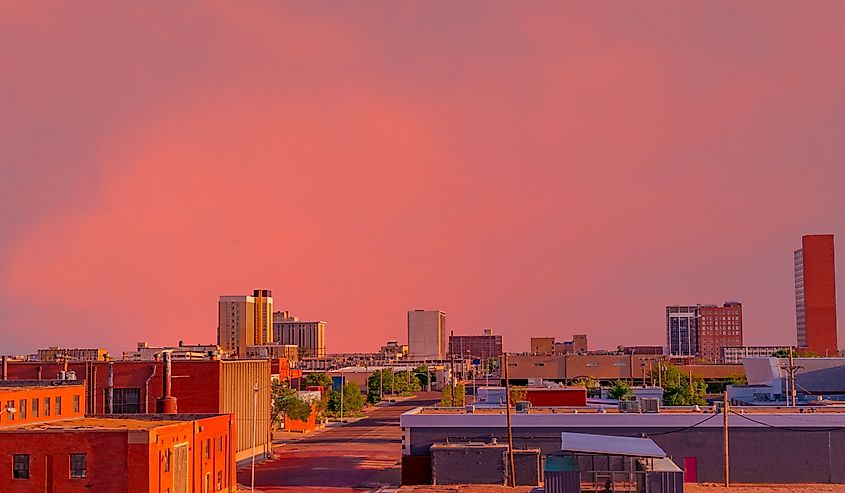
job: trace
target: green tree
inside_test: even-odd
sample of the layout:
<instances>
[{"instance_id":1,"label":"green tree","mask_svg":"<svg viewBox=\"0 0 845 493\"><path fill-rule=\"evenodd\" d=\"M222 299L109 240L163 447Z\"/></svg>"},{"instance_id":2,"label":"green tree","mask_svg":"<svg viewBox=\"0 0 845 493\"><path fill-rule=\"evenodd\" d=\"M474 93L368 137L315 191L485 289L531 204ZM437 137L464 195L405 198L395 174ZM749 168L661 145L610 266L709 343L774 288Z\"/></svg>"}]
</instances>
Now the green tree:
<instances>
[{"instance_id":1,"label":"green tree","mask_svg":"<svg viewBox=\"0 0 845 493\"><path fill-rule=\"evenodd\" d=\"M414 369L414 375L419 381L419 385L421 389L427 387L429 378L431 378L432 382L436 381L434 375L429 375L429 369L427 365L420 365Z\"/></svg>"},{"instance_id":2,"label":"green tree","mask_svg":"<svg viewBox=\"0 0 845 493\"><path fill-rule=\"evenodd\" d=\"M332 391L329 397L327 405L327 409L330 414L334 416L340 415L342 403L343 414L344 416L357 414L362 409L365 403L365 397L357 384L350 382L344 385L342 390L343 394L343 399L341 404L341 395L340 391Z\"/></svg>"},{"instance_id":3,"label":"green tree","mask_svg":"<svg viewBox=\"0 0 845 493\"><path fill-rule=\"evenodd\" d=\"M311 373L306 376L304 382L304 386L321 386L327 391L332 388L332 380L327 373Z\"/></svg>"},{"instance_id":4,"label":"green tree","mask_svg":"<svg viewBox=\"0 0 845 493\"><path fill-rule=\"evenodd\" d=\"M577 379L576 379L571 382L573 386L582 386L589 390L597 389L600 387L600 383L595 378L591 377L582 377Z\"/></svg>"},{"instance_id":5,"label":"green tree","mask_svg":"<svg viewBox=\"0 0 845 493\"><path fill-rule=\"evenodd\" d=\"M368 388L367 401L373 403L379 402L383 395L391 394L393 389L393 379L394 375L390 369L381 369L373 372L368 379Z\"/></svg>"},{"instance_id":6,"label":"green tree","mask_svg":"<svg viewBox=\"0 0 845 493\"><path fill-rule=\"evenodd\" d=\"M706 405L706 385L703 379L696 377L691 379L682 373L680 369L673 365L664 365L664 371L663 387L664 389L664 404L668 406L681 406Z\"/></svg>"},{"instance_id":7,"label":"green tree","mask_svg":"<svg viewBox=\"0 0 845 493\"><path fill-rule=\"evenodd\" d=\"M525 401L527 398L527 389L524 387L510 387L510 401L512 405L519 401Z\"/></svg>"},{"instance_id":8,"label":"green tree","mask_svg":"<svg viewBox=\"0 0 845 493\"><path fill-rule=\"evenodd\" d=\"M455 385L453 392L455 400L455 406L462 407L466 405L465 401L466 397L466 387L464 383L460 382Z\"/></svg>"},{"instance_id":9,"label":"green tree","mask_svg":"<svg viewBox=\"0 0 845 493\"><path fill-rule=\"evenodd\" d=\"M632 395L632 390L630 385L627 381L623 380L617 380L614 384L609 390L609 396L611 399L624 400Z\"/></svg>"},{"instance_id":10,"label":"green tree","mask_svg":"<svg viewBox=\"0 0 845 493\"><path fill-rule=\"evenodd\" d=\"M451 385L445 385L442 392L440 407L452 407L453 405L452 398L453 394Z\"/></svg>"},{"instance_id":11,"label":"green tree","mask_svg":"<svg viewBox=\"0 0 845 493\"><path fill-rule=\"evenodd\" d=\"M312 407L308 402L301 398L296 390L285 386L278 382L274 382L272 388L272 396L273 400L271 412L271 423L276 426L280 425L283 420L288 418L303 421L307 421L311 415Z\"/></svg>"},{"instance_id":12,"label":"green tree","mask_svg":"<svg viewBox=\"0 0 845 493\"><path fill-rule=\"evenodd\" d=\"M810 350L802 350L792 349L792 357L813 358L821 357L818 353ZM772 354L773 357L784 358L789 358L790 349L786 348L781 348Z\"/></svg>"}]
</instances>

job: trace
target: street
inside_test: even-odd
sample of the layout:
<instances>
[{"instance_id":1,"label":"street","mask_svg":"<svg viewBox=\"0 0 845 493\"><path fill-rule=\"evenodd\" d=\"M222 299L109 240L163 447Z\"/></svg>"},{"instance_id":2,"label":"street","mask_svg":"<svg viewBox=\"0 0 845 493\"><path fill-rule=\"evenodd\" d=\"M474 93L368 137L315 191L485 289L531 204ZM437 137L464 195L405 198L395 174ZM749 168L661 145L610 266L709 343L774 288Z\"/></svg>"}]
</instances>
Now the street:
<instances>
[{"instance_id":1,"label":"street","mask_svg":"<svg viewBox=\"0 0 845 493\"><path fill-rule=\"evenodd\" d=\"M299 440L274 447L274 458L256 465L255 484L256 491L271 493L286 492L322 492L331 493L372 491L385 486L398 486L400 481L401 437L399 425L399 415L418 406L429 405L439 401L440 393L421 393L412 399L387 406L374 408L367 417L356 422L318 432ZM249 492L250 468L246 467L238 471L238 480L241 490Z\"/></svg>"}]
</instances>

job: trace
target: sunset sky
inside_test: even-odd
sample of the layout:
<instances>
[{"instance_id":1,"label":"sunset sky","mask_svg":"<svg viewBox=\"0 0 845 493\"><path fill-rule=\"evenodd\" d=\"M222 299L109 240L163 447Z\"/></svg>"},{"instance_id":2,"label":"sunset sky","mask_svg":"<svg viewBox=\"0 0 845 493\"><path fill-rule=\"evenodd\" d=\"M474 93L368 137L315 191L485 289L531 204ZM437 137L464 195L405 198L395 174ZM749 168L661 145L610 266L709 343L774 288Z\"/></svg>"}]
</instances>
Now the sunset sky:
<instances>
[{"instance_id":1,"label":"sunset sky","mask_svg":"<svg viewBox=\"0 0 845 493\"><path fill-rule=\"evenodd\" d=\"M388 340L405 340L407 309L442 309L454 333L475 333L486 327L504 335L506 350L528 350L528 337L588 334L592 348L631 344L664 344L665 304L743 302L747 344L783 344L795 342L792 253L806 233L837 234L840 312L845 268L845 2L497 2L491 1L407 2L9 2L0 0L0 353L29 353L46 346L103 347L118 355L143 340L156 345L216 341L217 296L271 288L277 306L305 319L326 320L328 352L372 351Z\"/></svg>"}]
</instances>

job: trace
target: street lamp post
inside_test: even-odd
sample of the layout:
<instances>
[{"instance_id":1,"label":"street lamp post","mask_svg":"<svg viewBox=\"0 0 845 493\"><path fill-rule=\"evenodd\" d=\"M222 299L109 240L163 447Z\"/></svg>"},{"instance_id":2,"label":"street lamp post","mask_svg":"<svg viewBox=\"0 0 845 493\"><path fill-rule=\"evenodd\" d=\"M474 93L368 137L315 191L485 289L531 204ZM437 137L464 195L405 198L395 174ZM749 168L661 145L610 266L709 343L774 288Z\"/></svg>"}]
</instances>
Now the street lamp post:
<instances>
[{"instance_id":1,"label":"street lamp post","mask_svg":"<svg viewBox=\"0 0 845 493\"><path fill-rule=\"evenodd\" d=\"M255 492L255 452L257 431L258 399L259 390L260 391L269 387L272 387L272 382L271 384L259 387L258 383L255 381L253 388L253 411L252 442L251 474L250 490L251 492Z\"/></svg>"}]
</instances>

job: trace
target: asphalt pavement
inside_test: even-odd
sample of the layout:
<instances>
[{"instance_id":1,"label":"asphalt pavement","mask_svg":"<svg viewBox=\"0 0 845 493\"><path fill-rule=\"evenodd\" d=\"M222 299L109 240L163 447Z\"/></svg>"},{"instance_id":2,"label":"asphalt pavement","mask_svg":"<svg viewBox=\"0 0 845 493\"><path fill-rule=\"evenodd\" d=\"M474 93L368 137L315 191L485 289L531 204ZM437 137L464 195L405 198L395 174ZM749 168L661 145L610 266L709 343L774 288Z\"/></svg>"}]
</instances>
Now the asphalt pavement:
<instances>
[{"instance_id":1,"label":"asphalt pavement","mask_svg":"<svg viewBox=\"0 0 845 493\"><path fill-rule=\"evenodd\" d=\"M314 493L337 493L378 491L383 488L398 487L400 482L401 441L399 415L418 406L430 405L438 401L440 393L423 393L413 398L386 406L372 408L367 417L354 422L316 432L299 440L274 446L274 458L256 465L255 480L255 491L270 493L291 492ZM250 468L246 467L238 471L238 479L241 491L250 491Z\"/></svg>"}]
</instances>

